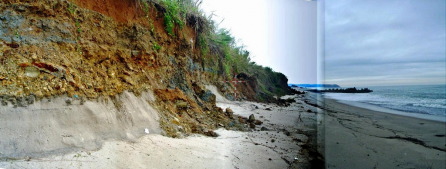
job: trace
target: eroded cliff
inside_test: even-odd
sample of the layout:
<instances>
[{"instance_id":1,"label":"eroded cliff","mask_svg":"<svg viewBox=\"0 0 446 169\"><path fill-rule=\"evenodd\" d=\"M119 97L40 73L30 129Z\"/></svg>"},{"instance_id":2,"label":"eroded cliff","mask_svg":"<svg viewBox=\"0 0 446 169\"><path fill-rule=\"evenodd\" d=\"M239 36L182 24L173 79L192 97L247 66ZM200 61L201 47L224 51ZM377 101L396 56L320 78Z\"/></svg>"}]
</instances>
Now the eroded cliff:
<instances>
[{"instance_id":1,"label":"eroded cliff","mask_svg":"<svg viewBox=\"0 0 446 169\"><path fill-rule=\"evenodd\" d=\"M219 126L240 129L239 121L215 105L215 96L203 86L210 84L217 86L228 98L235 99L232 94L237 92L239 99L274 101L273 95L282 95L290 92L285 75L257 65L249 60L249 53L235 46L229 34L216 29L208 18L198 11L198 4L194 1L176 1L162 0L158 1L128 0L3 0L0 4L0 102L7 107L0 110L7 111L17 107L24 108L38 100L50 102L52 98L66 97L64 107L75 103L81 106L88 100L100 102L112 102L117 112L126 112L130 102L122 102L122 93L129 90L137 95L145 92L154 93L155 100L145 100L159 112L161 127L167 135L175 137L190 133L203 133L211 136L215 134L211 131ZM116 115L116 121L130 119L131 113ZM247 82L235 85L225 82L233 78ZM134 125L129 122L124 125Z\"/></svg>"}]
</instances>

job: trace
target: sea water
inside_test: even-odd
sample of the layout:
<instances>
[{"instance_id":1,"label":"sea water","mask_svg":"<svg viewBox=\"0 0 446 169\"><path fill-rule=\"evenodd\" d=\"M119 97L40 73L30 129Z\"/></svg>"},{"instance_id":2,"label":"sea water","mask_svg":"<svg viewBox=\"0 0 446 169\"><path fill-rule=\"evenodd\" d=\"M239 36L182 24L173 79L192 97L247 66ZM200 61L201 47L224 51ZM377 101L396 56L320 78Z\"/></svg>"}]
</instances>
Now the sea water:
<instances>
[{"instance_id":1,"label":"sea water","mask_svg":"<svg viewBox=\"0 0 446 169\"><path fill-rule=\"evenodd\" d=\"M381 107L400 111L405 113L410 116L422 115L429 116L436 118L441 121L445 121L446 117L446 85L412 85L410 86L389 86L367 87L374 91L370 93L324 93L323 95L326 97L342 101L358 102L363 103L370 104Z\"/></svg>"}]
</instances>

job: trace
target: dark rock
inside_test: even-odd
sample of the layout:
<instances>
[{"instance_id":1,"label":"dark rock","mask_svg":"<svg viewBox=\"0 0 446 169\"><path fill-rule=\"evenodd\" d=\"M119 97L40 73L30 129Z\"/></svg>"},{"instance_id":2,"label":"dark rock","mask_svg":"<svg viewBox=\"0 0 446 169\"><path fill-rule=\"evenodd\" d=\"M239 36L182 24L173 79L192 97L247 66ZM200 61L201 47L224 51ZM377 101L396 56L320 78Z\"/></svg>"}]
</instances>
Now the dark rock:
<instances>
[{"instance_id":1,"label":"dark rock","mask_svg":"<svg viewBox=\"0 0 446 169\"><path fill-rule=\"evenodd\" d=\"M232 119L233 118L233 114L234 114L233 110L229 108L226 108L225 112L226 116L230 117Z\"/></svg>"},{"instance_id":2,"label":"dark rock","mask_svg":"<svg viewBox=\"0 0 446 169\"><path fill-rule=\"evenodd\" d=\"M251 77L245 73L240 73L236 75L236 78L242 80L247 80Z\"/></svg>"},{"instance_id":3,"label":"dark rock","mask_svg":"<svg viewBox=\"0 0 446 169\"><path fill-rule=\"evenodd\" d=\"M205 131L204 134L207 136L214 137L218 137L219 135L215 132L211 130L207 130L209 131Z\"/></svg>"},{"instance_id":4,"label":"dark rock","mask_svg":"<svg viewBox=\"0 0 446 169\"><path fill-rule=\"evenodd\" d=\"M266 108L265 110L271 111L271 108Z\"/></svg>"},{"instance_id":5,"label":"dark rock","mask_svg":"<svg viewBox=\"0 0 446 169\"><path fill-rule=\"evenodd\" d=\"M254 124L256 125L260 125L264 123L263 122L259 120L255 120Z\"/></svg>"},{"instance_id":6,"label":"dark rock","mask_svg":"<svg viewBox=\"0 0 446 169\"><path fill-rule=\"evenodd\" d=\"M1 101L2 106L7 106L8 104L8 102L4 100Z\"/></svg>"},{"instance_id":7,"label":"dark rock","mask_svg":"<svg viewBox=\"0 0 446 169\"><path fill-rule=\"evenodd\" d=\"M201 85L197 83L193 83L192 86L194 92L199 96L201 100L214 104L215 104L216 100L216 96L209 90L207 90Z\"/></svg>"},{"instance_id":8,"label":"dark rock","mask_svg":"<svg viewBox=\"0 0 446 169\"><path fill-rule=\"evenodd\" d=\"M34 95L30 95L26 97L26 101L28 105L33 104L35 100L35 96Z\"/></svg>"},{"instance_id":9,"label":"dark rock","mask_svg":"<svg viewBox=\"0 0 446 169\"><path fill-rule=\"evenodd\" d=\"M65 101L67 105L71 105L72 104L72 100L70 99L68 99Z\"/></svg>"},{"instance_id":10,"label":"dark rock","mask_svg":"<svg viewBox=\"0 0 446 169\"><path fill-rule=\"evenodd\" d=\"M206 90L200 97L200 99L204 100L203 101L215 104L216 100L216 96L209 90Z\"/></svg>"},{"instance_id":11,"label":"dark rock","mask_svg":"<svg viewBox=\"0 0 446 169\"><path fill-rule=\"evenodd\" d=\"M17 97L19 98L16 98L17 105L20 107L26 107L27 106L27 102L25 98L21 97Z\"/></svg>"},{"instance_id":12,"label":"dark rock","mask_svg":"<svg viewBox=\"0 0 446 169\"><path fill-rule=\"evenodd\" d=\"M268 128L264 127L261 127L261 131L268 131Z\"/></svg>"},{"instance_id":13,"label":"dark rock","mask_svg":"<svg viewBox=\"0 0 446 169\"><path fill-rule=\"evenodd\" d=\"M193 83L192 86L195 93L200 96L203 94L204 94L204 89L202 88L205 88L201 85L197 83Z\"/></svg>"},{"instance_id":14,"label":"dark rock","mask_svg":"<svg viewBox=\"0 0 446 169\"><path fill-rule=\"evenodd\" d=\"M7 43L6 45L12 48L17 48L21 46L19 44L15 42L10 42L12 43Z\"/></svg>"},{"instance_id":15,"label":"dark rock","mask_svg":"<svg viewBox=\"0 0 446 169\"><path fill-rule=\"evenodd\" d=\"M80 101L80 105L83 105L86 101L83 96L82 98L81 96Z\"/></svg>"},{"instance_id":16,"label":"dark rock","mask_svg":"<svg viewBox=\"0 0 446 169\"><path fill-rule=\"evenodd\" d=\"M289 131L285 130L284 133L285 135L290 136L291 134Z\"/></svg>"},{"instance_id":17,"label":"dark rock","mask_svg":"<svg viewBox=\"0 0 446 169\"><path fill-rule=\"evenodd\" d=\"M295 138L295 139L292 140L298 142L304 142L300 139Z\"/></svg>"},{"instance_id":18,"label":"dark rock","mask_svg":"<svg viewBox=\"0 0 446 169\"><path fill-rule=\"evenodd\" d=\"M259 109L259 107L253 104L252 104L249 106L253 109Z\"/></svg>"},{"instance_id":19,"label":"dark rock","mask_svg":"<svg viewBox=\"0 0 446 169\"><path fill-rule=\"evenodd\" d=\"M310 113L313 111L309 109L306 111Z\"/></svg>"},{"instance_id":20,"label":"dark rock","mask_svg":"<svg viewBox=\"0 0 446 169\"><path fill-rule=\"evenodd\" d=\"M248 119L248 123L249 121L250 123L255 122L256 119L255 118L254 114L251 114Z\"/></svg>"}]
</instances>

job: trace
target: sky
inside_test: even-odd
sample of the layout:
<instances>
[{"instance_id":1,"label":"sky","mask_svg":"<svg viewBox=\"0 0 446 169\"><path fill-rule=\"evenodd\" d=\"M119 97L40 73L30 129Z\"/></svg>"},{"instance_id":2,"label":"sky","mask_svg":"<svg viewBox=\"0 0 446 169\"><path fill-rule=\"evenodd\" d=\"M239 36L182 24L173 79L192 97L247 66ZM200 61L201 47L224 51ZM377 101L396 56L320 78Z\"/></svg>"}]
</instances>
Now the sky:
<instances>
[{"instance_id":1,"label":"sky","mask_svg":"<svg viewBox=\"0 0 446 169\"><path fill-rule=\"evenodd\" d=\"M358 86L362 87L375 86L440 84L446 84L446 27L445 0L329 0L325 1L289 0L203 0L202 8L209 14L214 13L214 19L218 22L222 21L219 26L230 29L232 33L250 51L252 59L258 64L271 67L276 71L284 73L288 78L290 83L315 83L338 84L345 87Z\"/></svg>"},{"instance_id":2,"label":"sky","mask_svg":"<svg viewBox=\"0 0 446 169\"><path fill-rule=\"evenodd\" d=\"M203 0L201 7L208 15L214 13L213 19L218 23L220 28L225 28L229 29L234 37L239 40L239 44L243 44L250 53L252 60L261 65L270 67L275 71L280 72L286 75L289 83L317 83L317 15L316 2L303 0Z\"/></svg>"},{"instance_id":3,"label":"sky","mask_svg":"<svg viewBox=\"0 0 446 169\"><path fill-rule=\"evenodd\" d=\"M446 7L445 0L339 0L333 1L327 0L325 4L325 57L324 61L325 75L325 83L334 83L343 86L376 86L399 85L446 84L446 70L445 53L446 49L445 36Z\"/></svg>"}]
</instances>

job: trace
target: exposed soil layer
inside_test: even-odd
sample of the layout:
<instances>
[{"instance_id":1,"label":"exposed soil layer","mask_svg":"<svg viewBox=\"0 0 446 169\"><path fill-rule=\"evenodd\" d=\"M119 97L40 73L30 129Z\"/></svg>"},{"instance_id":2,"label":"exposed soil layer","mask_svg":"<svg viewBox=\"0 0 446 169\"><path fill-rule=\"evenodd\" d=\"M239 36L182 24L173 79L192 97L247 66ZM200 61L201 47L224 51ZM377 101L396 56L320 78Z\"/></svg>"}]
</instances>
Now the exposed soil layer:
<instances>
[{"instance_id":1,"label":"exposed soil layer","mask_svg":"<svg viewBox=\"0 0 446 169\"><path fill-rule=\"evenodd\" d=\"M234 93L236 88L241 98L254 99L257 94L257 83L254 77L245 76L251 82L237 86L224 82L219 70L212 70L222 66L206 67L205 62L222 63L223 57L209 54L203 55L196 46L197 34L200 29L200 19L190 15L187 24L182 28L176 27L174 31L175 35L168 35L164 27L164 19L165 7L150 0L146 5L134 0L43 0L39 1L27 0L6 0L0 2L0 65L0 102L3 106L24 107L46 98L64 96L82 101L108 97L121 112L122 103L115 96L126 91L131 91L137 95L147 91L155 93L156 100L150 103L160 112L161 128L170 136L178 137L192 133L199 133L214 136L212 130L219 126L227 127L229 123L238 124L237 117L231 116L215 106L215 95L203 87L204 84L215 84L227 95ZM245 129L238 127L232 127L241 130Z\"/></svg>"},{"instance_id":2,"label":"exposed soil layer","mask_svg":"<svg viewBox=\"0 0 446 169\"><path fill-rule=\"evenodd\" d=\"M162 19L157 18L158 12L152 10L147 16L138 12L138 5L132 1L107 1L107 7L97 8L102 1L79 1L78 3L108 15L105 15L78 7L70 2L62 0L11 4L3 3L0 7L1 18L0 45L1 57L0 61L4 66L0 68L1 88L0 95L19 96L34 95L38 98L59 95L77 96L91 98L96 98L100 96L112 96L127 90L138 92L150 88L170 88L181 87L182 90L187 91L191 89L191 81L198 78L202 70L198 61L193 60L194 51L189 39L194 38L189 29L185 28L183 33L176 37L167 37L163 28ZM145 20L143 24L130 23L131 19ZM154 26L152 28L146 27L150 24ZM201 78L201 83L207 80ZM153 48L160 45L160 49ZM113 9L120 7L118 11ZM191 90L190 96L194 95Z\"/></svg>"},{"instance_id":3,"label":"exposed soil layer","mask_svg":"<svg viewBox=\"0 0 446 169\"><path fill-rule=\"evenodd\" d=\"M127 22L136 20L141 17L143 11L141 10L139 1L133 0L74 0L75 3L80 6L100 13L113 18L114 19L119 22Z\"/></svg>"}]
</instances>

